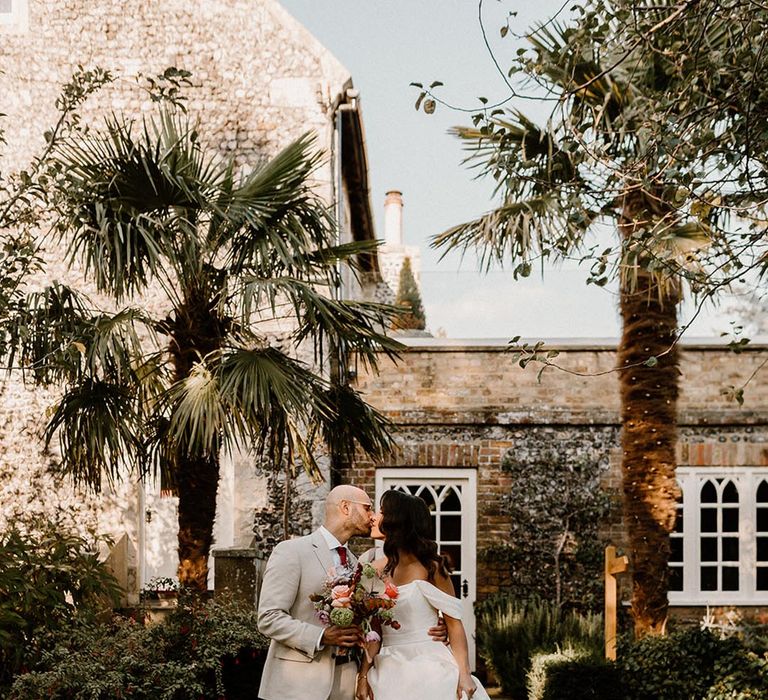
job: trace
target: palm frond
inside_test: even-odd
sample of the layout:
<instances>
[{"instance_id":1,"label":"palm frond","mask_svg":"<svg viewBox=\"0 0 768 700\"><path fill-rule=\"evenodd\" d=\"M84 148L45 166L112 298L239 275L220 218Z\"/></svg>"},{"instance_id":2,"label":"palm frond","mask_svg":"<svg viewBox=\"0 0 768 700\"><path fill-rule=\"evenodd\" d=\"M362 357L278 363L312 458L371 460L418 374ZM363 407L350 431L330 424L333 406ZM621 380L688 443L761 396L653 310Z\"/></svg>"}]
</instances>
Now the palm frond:
<instances>
[{"instance_id":1,"label":"palm frond","mask_svg":"<svg viewBox=\"0 0 768 700\"><path fill-rule=\"evenodd\" d=\"M62 470L72 476L75 482L85 484L98 492L101 488L103 474L112 482L125 468L134 468L142 448L137 438L140 433L140 423L134 394L122 386L88 378L80 384L69 388L55 408L45 431L46 447L57 437Z\"/></svg>"},{"instance_id":2,"label":"palm frond","mask_svg":"<svg viewBox=\"0 0 768 700\"><path fill-rule=\"evenodd\" d=\"M382 351L390 356L402 349L402 345L385 334L384 329L390 327L390 321L399 311L396 307L370 302L334 299L323 293L323 280L305 280L288 277L265 278L247 277L243 280L242 295L244 315L247 320L252 310L266 307L275 313L279 304L286 302L292 307L297 323L293 336L297 345L309 337L319 355L329 346L342 347L351 352L355 352L366 365L375 368L378 360L378 354Z\"/></svg>"},{"instance_id":3,"label":"palm frond","mask_svg":"<svg viewBox=\"0 0 768 700\"><path fill-rule=\"evenodd\" d=\"M495 194L503 192L507 199L523 199L534 198L557 189L581 188L585 186L579 171L581 156L579 150L563 143L549 123L543 128L518 111L510 111L504 118L498 117L482 128L470 127L455 127L449 132L461 139L468 154L464 162L479 171L477 177L490 176L495 180Z\"/></svg>"},{"instance_id":4,"label":"palm frond","mask_svg":"<svg viewBox=\"0 0 768 700\"><path fill-rule=\"evenodd\" d=\"M475 251L479 257L481 266L487 270L494 264L514 264L517 273L527 277L530 271L530 262L535 256L565 255L578 248L585 232L594 219L596 215L579 207L577 202L561 203L554 193L523 201L508 201L498 208L474 220L454 227L432 238L431 247L443 249L443 257L452 251L466 252Z\"/></svg>"},{"instance_id":5,"label":"palm frond","mask_svg":"<svg viewBox=\"0 0 768 700\"><path fill-rule=\"evenodd\" d=\"M393 451L395 444L392 434L394 426L387 418L373 407L365 402L359 393L348 385L330 387L326 393L326 402L334 408L330 416L318 414L317 419L320 424L323 438L330 451L348 462L353 461L358 446L367 456L376 459L382 458Z\"/></svg>"},{"instance_id":6,"label":"palm frond","mask_svg":"<svg viewBox=\"0 0 768 700\"><path fill-rule=\"evenodd\" d=\"M82 262L87 272L93 276L98 288L120 299L127 294L140 292L174 254L175 249L196 241L195 218L210 208L208 202L216 197L224 169L203 156L193 129L172 112L164 111L157 122L145 121L137 135L134 123L113 117L107 121L105 131L67 143L57 150L57 159L66 175L66 184L62 189L64 215L60 227L60 234L67 240L69 257Z\"/></svg>"},{"instance_id":7,"label":"palm frond","mask_svg":"<svg viewBox=\"0 0 768 700\"><path fill-rule=\"evenodd\" d=\"M24 370L30 372L37 383L50 384L65 382L78 383L86 377L131 386L140 382L138 371L144 361L139 329L151 338L153 334L153 322L139 309L127 308L114 313L101 312L92 308L90 300L78 291L64 285L55 283L42 291L29 294L20 308L12 326L13 359L18 359Z\"/></svg>"},{"instance_id":8,"label":"palm frond","mask_svg":"<svg viewBox=\"0 0 768 700\"><path fill-rule=\"evenodd\" d=\"M209 366L210 358L204 358L193 366L188 375L175 383L169 388L167 400L171 408L170 429L174 441L183 448L186 454L192 456L217 454L222 444L222 438L229 419L224 401L221 396L220 377L214 366Z\"/></svg>"},{"instance_id":9,"label":"palm frond","mask_svg":"<svg viewBox=\"0 0 768 700\"><path fill-rule=\"evenodd\" d=\"M55 283L40 292L29 293L19 305L16 313L8 327L9 335L9 365L19 363L25 372L29 371L37 384L49 385L70 379L77 380L80 360L79 348L74 343L81 342L83 332L93 312L89 300L79 292L65 285Z\"/></svg>"},{"instance_id":10,"label":"palm frond","mask_svg":"<svg viewBox=\"0 0 768 700\"><path fill-rule=\"evenodd\" d=\"M315 192L310 178L322 158L314 149L315 136L305 135L288 146L273 159L249 175L241 185L228 193L222 193L218 206L223 215L213 220L209 238L227 249L226 265L233 275L246 270L258 269L263 272L274 270L276 266L289 270L312 249L329 249L334 244L335 228L326 205Z\"/></svg>"}]
</instances>

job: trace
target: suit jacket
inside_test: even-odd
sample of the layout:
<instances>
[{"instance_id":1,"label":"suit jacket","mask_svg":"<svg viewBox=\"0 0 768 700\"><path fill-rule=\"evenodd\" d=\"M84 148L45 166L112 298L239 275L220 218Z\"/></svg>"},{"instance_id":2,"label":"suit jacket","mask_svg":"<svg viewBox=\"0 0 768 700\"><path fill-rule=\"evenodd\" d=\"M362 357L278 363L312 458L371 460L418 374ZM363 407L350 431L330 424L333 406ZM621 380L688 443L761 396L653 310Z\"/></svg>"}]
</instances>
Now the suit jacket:
<instances>
[{"instance_id":1,"label":"suit jacket","mask_svg":"<svg viewBox=\"0 0 768 700\"><path fill-rule=\"evenodd\" d=\"M318 530L305 537L281 542L274 549L267 563L258 603L258 630L271 639L258 696L264 700L326 700L331 692L336 665L332 655L333 647L326 647L318 651L317 646L323 627L316 619L314 606L309 599L310 594L319 592L334 562L326 541ZM354 696L354 687L349 688L349 698Z\"/></svg>"}]
</instances>

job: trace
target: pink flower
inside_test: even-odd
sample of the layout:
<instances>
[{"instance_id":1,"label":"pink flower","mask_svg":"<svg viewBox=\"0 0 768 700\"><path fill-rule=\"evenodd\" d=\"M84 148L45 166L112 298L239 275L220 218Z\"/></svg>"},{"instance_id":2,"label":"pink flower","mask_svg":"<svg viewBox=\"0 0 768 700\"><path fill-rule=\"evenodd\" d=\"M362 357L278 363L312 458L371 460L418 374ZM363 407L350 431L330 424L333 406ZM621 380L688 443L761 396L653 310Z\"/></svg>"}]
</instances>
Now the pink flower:
<instances>
[{"instance_id":1,"label":"pink flower","mask_svg":"<svg viewBox=\"0 0 768 700\"><path fill-rule=\"evenodd\" d=\"M349 607L351 604L351 599L353 592L352 586L344 585L337 585L332 588L331 593L331 599L332 597L331 605L334 607Z\"/></svg>"},{"instance_id":2,"label":"pink flower","mask_svg":"<svg viewBox=\"0 0 768 700\"><path fill-rule=\"evenodd\" d=\"M324 611L317 611L316 616L320 623L324 625L330 625L330 617L328 613Z\"/></svg>"},{"instance_id":3,"label":"pink flower","mask_svg":"<svg viewBox=\"0 0 768 700\"><path fill-rule=\"evenodd\" d=\"M365 636L365 642L376 642L381 640L380 635L376 631L370 630Z\"/></svg>"}]
</instances>

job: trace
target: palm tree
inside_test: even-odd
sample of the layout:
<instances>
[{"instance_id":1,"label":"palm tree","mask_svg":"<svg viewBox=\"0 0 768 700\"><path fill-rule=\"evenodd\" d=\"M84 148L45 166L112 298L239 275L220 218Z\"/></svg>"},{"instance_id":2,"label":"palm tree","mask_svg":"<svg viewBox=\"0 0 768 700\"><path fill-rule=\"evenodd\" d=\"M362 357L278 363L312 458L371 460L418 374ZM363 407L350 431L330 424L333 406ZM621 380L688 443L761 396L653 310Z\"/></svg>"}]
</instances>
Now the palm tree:
<instances>
[{"instance_id":1,"label":"palm tree","mask_svg":"<svg viewBox=\"0 0 768 700\"><path fill-rule=\"evenodd\" d=\"M721 113L698 123L679 110L695 112L696 104L675 94L677 49L670 48L686 32L704 33L710 44L724 40L717 25L668 24L666 20L677 7L671 3L643 3L637 14L649 25L665 23L664 34L638 42L628 40L619 16L611 14L605 3L595 2L574 27L566 28L553 21L540 26L529 36L535 55L521 57L519 69L540 84L557 106L543 128L516 109L475 115L475 126L454 129L471 151L468 161L483 175L492 175L503 201L496 210L438 235L432 244L445 250L478 250L482 265L513 263L515 277L530 274L533 262L577 256L593 260L588 282L602 285L617 277L623 330L618 349L621 402L623 492L633 578L632 612L636 636L662 633L666 623L669 544L679 490L675 479L676 403L678 394L677 313L685 281L702 281L702 256L719 254L727 245L721 212L700 205L712 192L692 192L690 173L707 170L718 149L698 146L683 153L673 139L684 144L726 121ZM600 252L589 239L602 224L612 221L617 229L617 243ZM661 110L666 118L654 121Z\"/></svg>"},{"instance_id":2,"label":"palm tree","mask_svg":"<svg viewBox=\"0 0 768 700\"><path fill-rule=\"evenodd\" d=\"M71 141L56 152L64 179L58 194L58 233L70 265L76 263L117 308L131 298L141 303L110 312L71 288L56 285L31 296L14 334L17 351L38 382L63 385L63 394L48 424L46 440L59 439L62 467L78 481L100 489L103 475L112 480L131 469L141 474L158 473L178 494L179 579L183 587L205 591L221 453L242 444L269 456L275 464L299 464L316 476L315 443L321 440L336 454L350 455L357 446L374 456L391 449L387 422L347 385L331 385L320 369L330 353L351 354L375 368L377 352L393 353L399 347L382 333L390 318L388 307L339 299L342 263L354 265L358 255L372 251L372 243L337 243L335 225L312 187L312 176L320 160L311 136L302 136L269 161L239 177L233 164L205 156L196 131L182 118L166 108L157 120L136 124L112 117L103 132ZM314 352L315 367L297 359L297 350Z\"/></svg>"}]
</instances>

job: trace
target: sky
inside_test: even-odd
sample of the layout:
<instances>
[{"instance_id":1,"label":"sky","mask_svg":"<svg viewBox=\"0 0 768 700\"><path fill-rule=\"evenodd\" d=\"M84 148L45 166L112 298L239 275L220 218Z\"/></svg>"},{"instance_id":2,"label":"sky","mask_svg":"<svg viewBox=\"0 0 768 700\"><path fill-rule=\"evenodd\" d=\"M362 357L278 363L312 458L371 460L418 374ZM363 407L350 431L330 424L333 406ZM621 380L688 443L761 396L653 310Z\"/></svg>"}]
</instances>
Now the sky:
<instances>
[{"instance_id":1,"label":"sky","mask_svg":"<svg viewBox=\"0 0 768 700\"><path fill-rule=\"evenodd\" d=\"M451 126L470 124L471 113L480 106L479 96L493 102L509 94L484 42L478 16L480 0L281 0L283 6L318 38L349 71L360 94L368 153L372 203L379 237L383 237L383 205L385 193L392 188L404 192L404 243L421 247L421 287L429 331L455 338L510 338L617 337L620 330L615 289L586 286L586 269L570 263L515 282L510 269L495 269L483 274L474 255L441 257L441 253L430 248L430 238L454 225L467 221L493 208L492 182L474 180L474 174L463 165L461 143L447 132ZM560 11L566 19L572 2L560 0L483 0L483 20L493 53L502 67L509 66L517 48L524 44L512 35ZM410 82L431 83L437 79L444 83L437 94L460 110L439 105L433 116L414 110L419 91ZM689 335L710 336L728 328L727 318L706 307L691 327ZM539 121L545 120L549 110L545 102L527 100L514 104ZM502 40L499 30L512 10L519 14L509 18L511 32ZM684 318L692 312L690 304L683 312Z\"/></svg>"}]
</instances>

